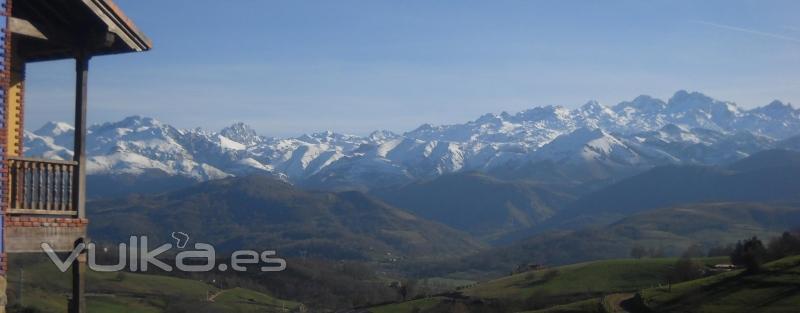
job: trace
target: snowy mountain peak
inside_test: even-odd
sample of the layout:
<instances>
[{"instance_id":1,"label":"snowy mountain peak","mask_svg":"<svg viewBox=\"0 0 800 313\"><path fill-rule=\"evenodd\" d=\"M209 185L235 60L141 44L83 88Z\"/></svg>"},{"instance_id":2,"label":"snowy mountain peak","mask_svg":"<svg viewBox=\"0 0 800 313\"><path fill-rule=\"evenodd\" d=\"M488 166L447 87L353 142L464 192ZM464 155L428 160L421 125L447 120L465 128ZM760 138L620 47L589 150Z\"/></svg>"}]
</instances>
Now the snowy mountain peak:
<instances>
[{"instance_id":1,"label":"snowy mountain peak","mask_svg":"<svg viewBox=\"0 0 800 313\"><path fill-rule=\"evenodd\" d=\"M668 102L668 106L671 111L681 111L702 110L710 113L714 113L722 111L727 111L731 113L738 113L741 111L735 103L716 100L700 92L689 92L684 90L680 90L671 97Z\"/></svg>"},{"instance_id":2,"label":"snowy mountain peak","mask_svg":"<svg viewBox=\"0 0 800 313\"><path fill-rule=\"evenodd\" d=\"M492 113L487 113L478 118L478 119L474 122L483 124L484 123L499 123L503 121L503 119L500 115Z\"/></svg>"},{"instance_id":3,"label":"snowy mountain peak","mask_svg":"<svg viewBox=\"0 0 800 313\"><path fill-rule=\"evenodd\" d=\"M652 114L660 112L665 109L667 104L663 101L646 95L640 95L633 100L629 101L622 102L612 108L619 114L643 113Z\"/></svg>"},{"instance_id":4,"label":"snowy mountain peak","mask_svg":"<svg viewBox=\"0 0 800 313\"><path fill-rule=\"evenodd\" d=\"M699 92L689 92L685 90L678 90L667 102L669 108L674 111L686 111L696 109L707 109L715 100Z\"/></svg>"},{"instance_id":5,"label":"snowy mountain peak","mask_svg":"<svg viewBox=\"0 0 800 313\"><path fill-rule=\"evenodd\" d=\"M41 127L32 133L41 136L47 136L54 137L63 135L67 134L71 135L74 131L74 127L71 125L64 122L59 122L49 121Z\"/></svg>"},{"instance_id":6,"label":"snowy mountain peak","mask_svg":"<svg viewBox=\"0 0 800 313\"><path fill-rule=\"evenodd\" d=\"M313 148L307 148L310 149L309 153L323 153L319 150L328 150L331 152L344 150L347 151L351 151L361 145L368 142L368 138L352 135L337 133L329 130L325 131L302 135L293 139L307 145L313 145ZM283 142L280 139L279 142Z\"/></svg>"},{"instance_id":7,"label":"snowy mountain peak","mask_svg":"<svg viewBox=\"0 0 800 313\"><path fill-rule=\"evenodd\" d=\"M777 100L774 100L764 107L767 107L765 108L776 107L785 107L792 108L794 107L790 104L792 103L783 103L782 101L775 99Z\"/></svg>"},{"instance_id":8,"label":"snowy mountain peak","mask_svg":"<svg viewBox=\"0 0 800 313\"><path fill-rule=\"evenodd\" d=\"M594 119L602 118L606 118L611 117L616 115L616 113L608 107L599 103L598 101L592 100L583 105L577 110L577 114L582 117L589 118L596 118Z\"/></svg>"},{"instance_id":9,"label":"snowy mountain peak","mask_svg":"<svg viewBox=\"0 0 800 313\"><path fill-rule=\"evenodd\" d=\"M592 128L584 127L578 129L571 133L560 136L534 153L534 158L541 160L556 160L579 166L598 163L608 166L631 166L638 165L641 160L641 156L630 148L620 139L598 128Z\"/></svg>"},{"instance_id":10,"label":"snowy mountain peak","mask_svg":"<svg viewBox=\"0 0 800 313\"><path fill-rule=\"evenodd\" d=\"M784 103L778 100L774 100L769 104L763 107L753 109L757 112L765 114L775 118L781 117L781 115L794 114L796 111L790 103Z\"/></svg>"},{"instance_id":11,"label":"snowy mountain peak","mask_svg":"<svg viewBox=\"0 0 800 313\"><path fill-rule=\"evenodd\" d=\"M339 134L329 130L313 133L309 134L305 134L297 137L297 139L308 142L313 143L318 143L329 142L336 139L346 137L346 135Z\"/></svg>"},{"instance_id":12,"label":"snowy mountain peak","mask_svg":"<svg viewBox=\"0 0 800 313\"><path fill-rule=\"evenodd\" d=\"M570 110L562 106L547 105L549 106L536 107L518 113L514 116L520 120L529 121L537 121L551 119L559 119L563 120L568 119L570 115Z\"/></svg>"},{"instance_id":13,"label":"snowy mountain peak","mask_svg":"<svg viewBox=\"0 0 800 313\"><path fill-rule=\"evenodd\" d=\"M120 133L139 132L150 130L151 131L165 131L176 130L171 126L164 124L154 118L136 115L127 117L122 120L115 122L105 122L107 123L93 125L88 128L88 133L99 132L104 132L111 131Z\"/></svg>"},{"instance_id":14,"label":"snowy mountain peak","mask_svg":"<svg viewBox=\"0 0 800 313\"><path fill-rule=\"evenodd\" d=\"M246 124L242 122L238 122L222 129L220 132L221 135L226 137L229 139L242 144L246 146L251 146L255 145L264 141L263 137L259 136L253 128Z\"/></svg>"},{"instance_id":15,"label":"snowy mountain peak","mask_svg":"<svg viewBox=\"0 0 800 313\"><path fill-rule=\"evenodd\" d=\"M391 131L385 130L379 130L377 131L373 131L367 138L369 141L377 143L381 143L385 141L395 139L401 136Z\"/></svg>"},{"instance_id":16,"label":"snowy mountain peak","mask_svg":"<svg viewBox=\"0 0 800 313\"><path fill-rule=\"evenodd\" d=\"M143 116L136 115L130 116L125 118L121 121L114 124L117 127L126 127L130 128L143 127L158 127L164 124L153 118Z\"/></svg>"},{"instance_id":17,"label":"snowy mountain peak","mask_svg":"<svg viewBox=\"0 0 800 313\"><path fill-rule=\"evenodd\" d=\"M417 132L432 130L434 129L434 126L432 124L428 123L425 123L419 126L415 129L411 131L410 132L410 133Z\"/></svg>"},{"instance_id":18,"label":"snowy mountain peak","mask_svg":"<svg viewBox=\"0 0 800 313\"><path fill-rule=\"evenodd\" d=\"M585 104L581 106L582 109L596 111L601 111L607 109L607 107L599 103L598 101L594 100L590 100L585 103Z\"/></svg>"}]
</instances>

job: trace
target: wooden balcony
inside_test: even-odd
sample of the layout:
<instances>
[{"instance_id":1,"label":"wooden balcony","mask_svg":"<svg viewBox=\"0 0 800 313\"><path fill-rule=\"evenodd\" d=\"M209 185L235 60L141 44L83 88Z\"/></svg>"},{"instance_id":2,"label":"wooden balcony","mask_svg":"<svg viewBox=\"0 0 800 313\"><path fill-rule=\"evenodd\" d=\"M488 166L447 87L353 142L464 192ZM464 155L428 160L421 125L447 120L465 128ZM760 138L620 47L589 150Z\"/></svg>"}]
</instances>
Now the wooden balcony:
<instances>
[{"instance_id":1,"label":"wooden balcony","mask_svg":"<svg viewBox=\"0 0 800 313\"><path fill-rule=\"evenodd\" d=\"M79 212L74 194L76 190L74 185L75 179L74 175L78 175L78 163L74 161L47 160L34 158L14 157L8 157L10 203L8 213L14 215L45 215L78 216Z\"/></svg>"}]
</instances>

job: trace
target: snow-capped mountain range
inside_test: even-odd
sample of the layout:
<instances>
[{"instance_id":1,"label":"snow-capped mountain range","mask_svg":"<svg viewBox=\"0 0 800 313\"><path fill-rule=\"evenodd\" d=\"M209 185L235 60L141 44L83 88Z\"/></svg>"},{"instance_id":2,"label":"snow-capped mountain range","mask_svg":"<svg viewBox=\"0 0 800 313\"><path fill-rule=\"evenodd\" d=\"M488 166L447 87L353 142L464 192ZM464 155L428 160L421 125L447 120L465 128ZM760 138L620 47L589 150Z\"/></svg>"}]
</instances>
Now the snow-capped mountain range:
<instances>
[{"instance_id":1,"label":"snow-capped mountain range","mask_svg":"<svg viewBox=\"0 0 800 313\"><path fill-rule=\"evenodd\" d=\"M317 185L350 184L387 185L464 170L490 171L494 168L539 161L551 161L566 165L643 168L668 163L718 164L735 160L761 150L779 146L781 141L800 134L800 110L779 101L755 109L745 110L731 102L719 101L697 92L678 91L667 102L644 95L609 107L594 101L572 110L559 106L537 107L517 113L486 114L473 121L460 124L435 126L426 124L403 134L379 130L367 136L347 135L328 131L291 138L262 137L246 124L238 123L216 132L200 129L179 129L147 117L133 116L116 122L90 126L87 142L90 174L139 174L153 170L205 180L257 172L268 172L294 183ZM25 155L56 159L71 159L73 127L63 122L49 122L38 130L25 133Z\"/></svg>"}]
</instances>

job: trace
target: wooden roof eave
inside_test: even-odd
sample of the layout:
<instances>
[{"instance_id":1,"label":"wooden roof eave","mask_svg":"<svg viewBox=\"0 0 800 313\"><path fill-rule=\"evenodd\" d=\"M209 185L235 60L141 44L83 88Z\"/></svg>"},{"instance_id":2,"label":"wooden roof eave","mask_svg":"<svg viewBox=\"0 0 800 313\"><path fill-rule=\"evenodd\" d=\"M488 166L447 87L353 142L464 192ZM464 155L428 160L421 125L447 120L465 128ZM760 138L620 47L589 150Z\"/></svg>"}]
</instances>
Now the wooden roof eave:
<instances>
[{"instance_id":1,"label":"wooden roof eave","mask_svg":"<svg viewBox=\"0 0 800 313\"><path fill-rule=\"evenodd\" d=\"M81 0L84 4L98 16L107 26L109 32L113 33L130 47L133 52L149 51L152 47L152 43L150 39L133 24L133 22L125 15L113 1L109 0Z\"/></svg>"},{"instance_id":2,"label":"wooden roof eave","mask_svg":"<svg viewBox=\"0 0 800 313\"><path fill-rule=\"evenodd\" d=\"M14 15L9 17L8 27L11 34L16 38L14 47L21 57L25 58L26 62L46 61L72 58L81 53L91 56L147 51L153 47L149 38L137 28L111 0L72 0L61 2L48 2L52 0L31 0L14 7Z\"/></svg>"}]
</instances>

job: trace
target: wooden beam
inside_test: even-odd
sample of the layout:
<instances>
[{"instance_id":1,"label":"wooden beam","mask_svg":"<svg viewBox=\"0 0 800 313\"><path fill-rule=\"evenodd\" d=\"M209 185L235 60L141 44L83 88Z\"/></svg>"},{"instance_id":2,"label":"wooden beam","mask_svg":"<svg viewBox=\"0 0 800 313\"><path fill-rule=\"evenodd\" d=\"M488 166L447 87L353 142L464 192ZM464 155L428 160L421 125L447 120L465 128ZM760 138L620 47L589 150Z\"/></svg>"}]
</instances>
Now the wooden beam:
<instances>
[{"instance_id":1,"label":"wooden beam","mask_svg":"<svg viewBox=\"0 0 800 313\"><path fill-rule=\"evenodd\" d=\"M10 160L26 162L35 162L55 164L68 165L74 166L78 163L74 161L49 159L34 157L9 156L7 159Z\"/></svg>"},{"instance_id":2,"label":"wooden beam","mask_svg":"<svg viewBox=\"0 0 800 313\"><path fill-rule=\"evenodd\" d=\"M5 212L9 214L30 215L44 215L63 216L67 216L72 217L77 216L78 212L73 210L58 210L36 209L19 209L11 208Z\"/></svg>"},{"instance_id":3,"label":"wooden beam","mask_svg":"<svg viewBox=\"0 0 800 313\"><path fill-rule=\"evenodd\" d=\"M44 40L48 40L47 36L44 35L38 28L28 21L23 19L12 17L8 17L8 27L10 32L17 35L21 35Z\"/></svg>"},{"instance_id":4,"label":"wooden beam","mask_svg":"<svg viewBox=\"0 0 800 313\"><path fill-rule=\"evenodd\" d=\"M33 15L28 18L37 22L37 28L47 36L49 41L63 45L71 48L75 46L73 37L69 31L70 27L57 12L54 14L51 7L45 2L43 2L44 7L40 7L35 5L28 5L25 7L28 12ZM49 10L49 12L42 12L43 8L45 10ZM58 22L57 20L61 20L63 22Z\"/></svg>"}]
</instances>

